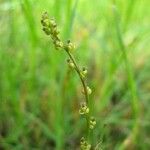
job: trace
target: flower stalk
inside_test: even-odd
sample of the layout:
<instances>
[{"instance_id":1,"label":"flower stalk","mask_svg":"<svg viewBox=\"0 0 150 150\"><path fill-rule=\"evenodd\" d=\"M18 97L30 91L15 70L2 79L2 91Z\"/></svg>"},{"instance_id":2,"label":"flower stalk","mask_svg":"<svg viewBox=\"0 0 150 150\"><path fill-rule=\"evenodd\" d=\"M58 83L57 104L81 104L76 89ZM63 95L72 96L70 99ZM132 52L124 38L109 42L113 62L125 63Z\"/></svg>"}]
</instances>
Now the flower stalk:
<instances>
[{"instance_id":1,"label":"flower stalk","mask_svg":"<svg viewBox=\"0 0 150 150\"><path fill-rule=\"evenodd\" d=\"M81 150L89 150L91 149L91 145L89 142L89 138L90 130L93 130L96 124L96 122L95 118L90 116L89 96L92 92L92 91L87 85L85 78L87 74L87 71L84 66L81 70L80 68L76 62L74 56L73 57L72 52L75 48L75 46L69 39L65 44L59 37L59 31L57 27L57 25L54 19L50 19L46 11L42 16L42 18L41 22L43 27L43 32L44 30L45 34L50 35L51 38L56 49L60 49L64 50L67 54L69 58L67 61L67 62L69 66L70 67L75 70L79 77L81 81L83 88L82 94L83 93L85 97L85 101L81 104L81 106L79 110L79 113L80 115L85 117L86 118L87 126L86 135L85 139L84 137L81 138L80 147Z\"/></svg>"}]
</instances>

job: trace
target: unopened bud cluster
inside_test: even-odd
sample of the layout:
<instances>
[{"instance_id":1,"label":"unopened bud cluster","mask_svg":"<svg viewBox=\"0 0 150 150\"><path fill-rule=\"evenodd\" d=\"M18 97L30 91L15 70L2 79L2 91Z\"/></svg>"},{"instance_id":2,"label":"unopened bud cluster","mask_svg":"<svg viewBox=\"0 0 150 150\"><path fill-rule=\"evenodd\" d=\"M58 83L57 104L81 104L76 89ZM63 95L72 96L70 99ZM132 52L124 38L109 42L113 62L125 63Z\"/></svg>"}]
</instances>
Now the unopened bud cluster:
<instances>
[{"instance_id":1,"label":"unopened bud cluster","mask_svg":"<svg viewBox=\"0 0 150 150\"><path fill-rule=\"evenodd\" d=\"M56 48L56 49L61 48L63 47L63 43L60 39L58 35L59 35L59 31L57 27L57 25L54 19L52 18L53 19L49 19L49 17L46 11L42 16L41 22L43 26L43 30L46 34L51 36L51 40L52 39L54 44Z\"/></svg>"},{"instance_id":2,"label":"unopened bud cluster","mask_svg":"<svg viewBox=\"0 0 150 150\"><path fill-rule=\"evenodd\" d=\"M68 51L71 51L75 49L75 45L69 40L68 39L67 43L64 44L60 39L59 36L59 32L56 22L53 18L51 20L49 17L47 12L45 12L42 16L41 23L43 27L43 31L48 35L50 35L52 40L53 40L53 44L55 45L56 49L61 48L63 48Z\"/></svg>"},{"instance_id":3,"label":"unopened bud cluster","mask_svg":"<svg viewBox=\"0 0 150 150\"><path fill-rule=\"evenodd\" d=\"M84 137L82 137L80 141L80 149L83 150L90 150L91 149L91 145L86 141Z\"/></svg>"}]
</instances>

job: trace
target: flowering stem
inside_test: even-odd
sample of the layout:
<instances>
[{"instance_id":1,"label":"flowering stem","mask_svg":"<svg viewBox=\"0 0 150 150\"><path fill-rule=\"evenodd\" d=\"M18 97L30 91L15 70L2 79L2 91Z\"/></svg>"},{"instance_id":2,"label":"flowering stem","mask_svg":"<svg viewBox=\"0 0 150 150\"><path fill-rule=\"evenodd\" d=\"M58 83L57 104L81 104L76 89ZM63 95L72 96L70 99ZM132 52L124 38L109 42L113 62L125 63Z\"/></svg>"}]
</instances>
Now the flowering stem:
<instances>
[{"instance_id":1,"label":"flowering stem","mask_svg":"<svg viewBox=\"0 0 150 150\"><path fill-rule=\"evenodd\" d=\"M43 31L48 35L50 35L54 45L56 49L63 49L67 54L69 56L68 63L70 67L74 68L78 75L81 81L83 87L83 91L85 98L85 102L82 104L80 110L79 108L79 113L85 117L87 123L86 134L86 141L83 136L83 138L81 138L80 144L81 150L90 150L91 148L91 144L89 144L90 132L91 129L93 129L96 123L95 119L91 118L89 110L90 110L89 95L92 91L91 90L87 85L86 83L85 76L87 72L87 71L84 67L83 70L80 70L80 68L76 62L75 59L71 53L71 51L75 48L73 43L69 40L68 39L67 43L62 42L60 38L59 37L59 31L57 27L57 25L54 19L49 19L48 15L46 12L42 15L42 19L41 22L43 26Z\"/></svg>"}]
</instances>

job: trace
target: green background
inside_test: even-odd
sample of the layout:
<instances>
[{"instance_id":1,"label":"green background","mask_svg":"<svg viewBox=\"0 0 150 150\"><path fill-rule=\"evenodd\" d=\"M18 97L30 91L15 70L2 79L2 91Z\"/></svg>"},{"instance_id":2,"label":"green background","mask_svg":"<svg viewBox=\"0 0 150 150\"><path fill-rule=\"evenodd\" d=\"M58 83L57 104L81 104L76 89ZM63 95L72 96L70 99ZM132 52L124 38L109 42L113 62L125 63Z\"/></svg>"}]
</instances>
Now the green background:
<instances>
[{"instance_id":1,"label":"green background","mask_svg":"<svg viewBox=\"0 0 150 150\"><path fill-rule=\"evenodd\" d=\"M67 57L63 51L59 50L55 50L50 38L45 35L40 22L42 13L46 10L52 18L54 16L59 26L61 38L65 41L69 39L75 43L77 47L73 54L80 65L88 68L88 74L87 81L92 90L92 95L89 97L92 104L91 112L96 116L97 122L93 137L93 144L99 145L99 149L108 150L120 150L124 149L131 150L150 150L150 144L150 77L150 15L150 0L56 0L0 0L0 149L5 150L74 150L78 149L80 139L84 134L85 121L78 114L79 105L83 100L81 84L76 73L68 68L66 61Z\"/></svg>"}]
</instances>

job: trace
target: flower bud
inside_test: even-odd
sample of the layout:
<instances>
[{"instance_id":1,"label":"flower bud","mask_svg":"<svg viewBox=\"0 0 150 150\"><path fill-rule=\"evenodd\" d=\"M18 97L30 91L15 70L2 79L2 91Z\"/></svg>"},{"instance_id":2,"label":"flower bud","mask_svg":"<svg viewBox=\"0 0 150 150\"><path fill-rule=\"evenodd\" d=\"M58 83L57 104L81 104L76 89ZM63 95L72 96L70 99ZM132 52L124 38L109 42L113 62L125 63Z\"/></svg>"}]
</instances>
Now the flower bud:
<instances>
[{"instance_id":1,"label":"flower bud","mask_svg":"<svg viewBox=\"0 0 150 150\"><path fill-rule=\"evenodd\" d=\"M49 27L50 25L49 19L43 19L45 20L41 20L42 25L46 27Z\"/></svg>"},{"instance_id":2,"label":"flower bud","mask_svg":"<svg viewBox=\"0 0 150 150\"><path fill-rule=\"evenodd\" d=\"M87 74L87 70L84 66L82 69L82 72L85 76Z\"/></svg>"},{"instance_id":3,"label":"flower bud","mask_svg":"<svg viewBox=\"0 0 150 150\"><path fill-rule=\"evenodd\" d=\"M92 91L87 85L87 92L89 96L92 92Z\"/></svg>"},{"instance_id":4,"label":"flower bud","mask_svg":"<svg viewBox=\"0 0 150 150\"><path fill-rule=\"evenodd\" d=\"M75 45L69 40L68 39L66 46L65 45L66 50L71 51L75 49Z\"/></svg>"},{"instance_id":5,"label":"flower bud","mask_svg":"<svg viewBox=\"0 0 150 150\"><path fill-rule=\"evenodd\" d=\"M80 73L83 78L85 78L87 74L87 71L85 67L83 67L81 72Z\"/></svg>"},{"instance_id":6,"label":"flower bud","mask_svg":"<svg viewBox=\"0 0 150 150\"><path fill-rule=\"evenodd\" d=\"M43 27L43 31L48 35L52 34L51 33L50 29L46 27Z\"/></svg>"},{"instance_id":7,"label":"flower bud","mask_svg":"<svg viewBox=\"0 0 150 150\"><path fill-rule=\"evenodd\" d=\"M53 34L53 36L57 36L60 32L55 26L53 29L52 27L51 34Z\"/></svg>"},{"instance_id":8,"label":"flower bud","mask_svg":"<svg viewBox=\"0 0 150 150\"><path fill-rule=\"evenodd\" d=\"M56 48L62 48L63 46L63 42L59 41L55 41L54 45L55 45Z\"/></svg>"},{"instance_id":9,"label":"flower bud","mask_svg":"<svg viewBox=\"0 0 150 150\"><path fill-rule=\"evenodd\" d=\"M92 91L87 85L87 93L89 96L92 92ZM84 88L82 91L83 94L85 94Z\"/></svg>"},{"instance_id":10,"label":"flower bud","mask_svg":"<svg viewBox=\"0 0 150 150\"><path fill-rule=\"evenodd\" d=\"M54 19L52 19L54 18L50 19L50 26L53 28L57 27L57 25Z\"/></svg>"},{"instance_id":11,"label":"flower bud","mask_svg":"<svg viewBox=\"0 0 150 150\"><path fill-rule=\"evenodd\" d=\"M73 62L69 59L67 61L69 67L73 69L74 67L75 69L75 66Z\"/></svg>"},{"instance_id":12,"label":"flower bud","mask_svg":"<svg viewBox=\"0 0 150 150\"><path fill-rule=\"evenodd\" d=\"M50 18L48 17L48 13L46 12L44 12L42 16L42 20L43 20Z\"/></svg>"}]
</instances>

